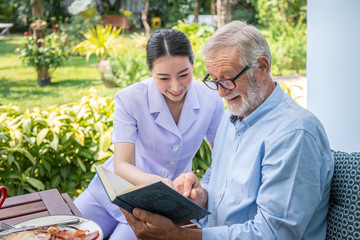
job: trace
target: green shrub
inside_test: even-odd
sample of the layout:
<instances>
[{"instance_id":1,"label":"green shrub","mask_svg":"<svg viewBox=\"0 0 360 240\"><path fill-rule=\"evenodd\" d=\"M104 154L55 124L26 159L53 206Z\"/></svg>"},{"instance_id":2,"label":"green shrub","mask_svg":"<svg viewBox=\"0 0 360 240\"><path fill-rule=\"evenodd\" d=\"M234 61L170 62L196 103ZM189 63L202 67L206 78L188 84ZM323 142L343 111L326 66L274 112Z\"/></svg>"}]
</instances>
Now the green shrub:
<instances>
[{"instance_id":1,"label":"green shrub","mask_svg":"<svg viewBox=\"0 0 360 240\"><path fill-rule=\"evenodd\" d=\"M145 58L144 54L130 53L122 54L110 59L110 63L111 71L105 72L105 77L109 82L113 83L117 86L122 87L126 87L132 84L140 81L150 77L149 71L145 62Z\"/></svg>"},{"instance_id":2,"label":"green shrub","mask_svg":"<svg viewBox=\"0 0 360 240\"><path fill-rule=\"evenodd\" d=\"M267 39L270 46L273 58L272 71L273 75L282 75L294 73L305 72L306 66L306 38L307 34L306 27L306 17L307 13L306 0L275 0L271 1L263 0L252 0L258 12L259 23L260 23L269 28L269 35Z\"/></svg>"},{"instance_id":3,"label":"green shrub","mask_svg":"<svg viewBox=\"0 0 360 240\"><path fill-rule=\"evenodd\" d=\"M36 39L32 36L26 37L24 41L15 51L19 53L22 60L24 62L38 70L43 69L41 68L46 67L50 70L53 71L57 68L62 65L68 56L69 50L66 46L67 39L67 35L54 33L53 34L47 35L43 38Z\"/></svg>"},{"instance_id":4,"label":"green shrub","mask_svg":"<svg viewBox=\"0 0 360 240\"><path fill-rule=\"evenodd\" d=\"M62 32L67 34L68 36L68 43L70 48L74 47L86 38L80 33L85 29L101 24L102 24L102 18L100 14L96 14L95 16L91 17L85 17L80 15L76 15L69 17L64 18L59 24L59 28Z\"/></svg>"},{"instance_id":5,"label":"green shrub","mask_svg":"<svg viewBox=\"0 0 360 240\"><path fill-rule=\"evenodd\" d=\"M57 108L51 107L44 110L36 109L31 113L27 110L21 115L16 107L5 105L0 107L0 185L6 185L10 196L52 188L57 188L62 192L66 192L73 196L77 195L80 189L84 189L95 174L91 170L94 164L101 162L112 155L111 137L112 129L112 118L114 102L109 99L98 97L94 91L90 89L88 97L83 97L79 103L64 105Z\"/></svg>"},{"instance_id":6,"label":"green shrub","mask_svg":"<svg viewBox=\"0 0 360 240\"><path fill-rule=\"evenodd\" d=\"M81 31L82 35L87 39L81 42L72 49L72 51L86 56L86 61L88 61L91 55L95 55L101 59L105 59L111 57L120 47L121 38L120 36L121 28L117 29L111 26L96 25L95 27L89 27L86 32Z\"/></svg>"},{"instance_id":7,"label":"green shrub","mask_svg":"<svg viewBox=\"0 0 360 240\"><path fill-rule=\"evenodd\" d=\"M194 172L199 179L201 179L210 165L211 163L211 151L207 142L204 140L201 145L198 151L194 157L193 160L192 164L192 168Z\"/></svg>"}]
</instances>

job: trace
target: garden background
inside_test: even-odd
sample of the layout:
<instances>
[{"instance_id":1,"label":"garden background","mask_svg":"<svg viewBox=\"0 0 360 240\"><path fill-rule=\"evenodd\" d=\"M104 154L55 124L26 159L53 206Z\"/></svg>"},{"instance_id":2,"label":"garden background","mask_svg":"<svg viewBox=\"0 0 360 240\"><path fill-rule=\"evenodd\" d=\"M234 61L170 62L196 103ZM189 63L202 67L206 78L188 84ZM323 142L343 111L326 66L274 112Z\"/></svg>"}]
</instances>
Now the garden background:
<instances>
[{"instance_id":1,"label":"garden background","mask_svg":"<svg viewBox=\"0 0 360 240\"><path fill-rule=\"evenodd\" d=\"M259 28L269 43L273 56L272 75L279 76L297 73L306 74L306 0L273 0L219 1L214 7L214 1L174 0L162 1L158 0L138 1L142 3L140 13L127 7L129 1L93 1L89 0L65 1L40 1L0 0L0 23L14 23L10 34L4 34L0 40L0 185L4 185L8 188L10 196L52 188L58 188L60 192L67 192L74 198L86 187L94 174L93 166L103 162L114 152L111 142L114 95L118 90L149 76L145 60L145 45L150 33L160 28L175 28L184 32L190 38L196 58L194 64L194 78L201 81L207 72L201 52L207 38L211 36L219 25L212 26L196 23L197 16L206 15L215 15L226 22L237 19L245 20ZM193 160L193 171L201 178L211 161L210 150L204 142ZM103 25L104 15L121 15L127 25L121 28ZM282 84L283 89L291 95L293 88ZM187 21L189 15L195 15L195 24ZM32 2L42 2L40 10L35 8ZM161 19L161 26L152 20Z\"/></svg>"}]
</instances>

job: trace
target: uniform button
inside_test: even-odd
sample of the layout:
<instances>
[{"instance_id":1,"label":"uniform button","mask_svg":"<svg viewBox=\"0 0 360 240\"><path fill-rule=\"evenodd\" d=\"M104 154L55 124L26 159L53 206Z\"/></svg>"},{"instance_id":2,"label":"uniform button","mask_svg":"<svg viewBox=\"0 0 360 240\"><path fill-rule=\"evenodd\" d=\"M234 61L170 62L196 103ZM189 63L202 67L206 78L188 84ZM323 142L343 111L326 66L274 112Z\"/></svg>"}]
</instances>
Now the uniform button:
<instances>
[{"instance_id":1,"label":"uniform button","mask_svg":"<svg viewBox=\"0 0 360 240\"><path fill-rule=\"evenodd\" d=\"M168 163L171 165L172 165L176 162L174 160L170 160Z\"/></svg>"},{"instance_id":2,"label":"uniform button","mask_svg":"<svg viewBox=\"0 0 360 240\"><path fill-rule=\"evenodd\" d=\"M220 194L219 197L220 199L222 196L222 194Z\"/></svg>"},{"instance_id":3,"label":"uniform button","mask_svg":"<svg viewBox=\"0 0 360 240\"><path fill-rule=\"evenodd\" d=\"M240 137L242 135L239 133L237 133L237 136Z\"/></svg>"},{"instance_id":4,"label":"uniform button","mask_svg":"<svg viewBox=\"0 0 360 240\"><path fill-rule=\"evenodd\" d=\"M179 148L179 146L177 145L175 145L171 148L175 151L177 151Z\"/></svg>"},{"instance_id":5,"label":"uniform button","mask_svg":"<svg viewBox=\"0 0 360 240\"><path fill-rule=\"evenodd\" d=\"M163 172L162 175L162 177L166 178L168 175L166 172Z\"/></svg>"}]
</instances>

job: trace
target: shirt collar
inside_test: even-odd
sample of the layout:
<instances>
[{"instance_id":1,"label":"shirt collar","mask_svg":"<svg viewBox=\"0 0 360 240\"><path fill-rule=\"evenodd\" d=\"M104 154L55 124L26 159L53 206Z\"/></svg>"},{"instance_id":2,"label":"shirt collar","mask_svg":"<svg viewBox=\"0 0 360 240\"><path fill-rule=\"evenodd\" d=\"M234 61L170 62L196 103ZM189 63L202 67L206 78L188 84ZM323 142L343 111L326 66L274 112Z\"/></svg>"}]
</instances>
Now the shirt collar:
<instances>
[{"instance_id":1,"label":"shirt collar","mask_svg":"<svg viewBox=\"0 0 360 240\"><path fill-rule=\"evenodd\" d=\"M243 122L248 125L252 126L253 125L267 113L275 108L280 102L284 95L284 93L280 86L281 85L276 82L275 81L276 86L272 93L269 96L263 103L248 116L241 122ZM236 121L239 120L237 116L231 114L230 118L230 122L236 125Z\"/></svg>"}]
</instances>

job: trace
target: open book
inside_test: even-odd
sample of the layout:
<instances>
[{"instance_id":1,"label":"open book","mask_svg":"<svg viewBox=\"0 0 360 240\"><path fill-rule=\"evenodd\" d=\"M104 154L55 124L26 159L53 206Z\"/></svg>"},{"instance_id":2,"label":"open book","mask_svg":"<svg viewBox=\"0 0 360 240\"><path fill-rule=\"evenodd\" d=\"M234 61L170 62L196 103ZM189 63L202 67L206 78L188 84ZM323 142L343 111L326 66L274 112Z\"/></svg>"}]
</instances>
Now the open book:
<instances>
[{"instance_id":1,"label":"open book","mask_svg":"<svg viewBox=\"0 0 360 240\"><path fill-rule=\"evenodd\" d=\"M176 224L185 222L194 219L203 217L211 213L208 211L182 195L167 185L160 181L147 185L135 186L128 182L124 179L100 165L96 165L95 169L111 202L128 211L131 213L134 208L139 208L168 217Z\"/></svg>"}]
</instances>

